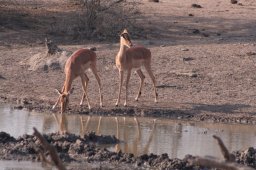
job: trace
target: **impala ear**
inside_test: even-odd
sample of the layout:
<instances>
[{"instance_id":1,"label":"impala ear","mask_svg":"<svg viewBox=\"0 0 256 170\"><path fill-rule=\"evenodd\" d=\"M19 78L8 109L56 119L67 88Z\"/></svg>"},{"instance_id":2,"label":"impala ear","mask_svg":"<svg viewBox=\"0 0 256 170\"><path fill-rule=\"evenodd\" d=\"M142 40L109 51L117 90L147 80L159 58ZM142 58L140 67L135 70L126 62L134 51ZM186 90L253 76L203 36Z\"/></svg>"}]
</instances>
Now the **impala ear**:
<instances>
[{"instance_id":1,"label":"impala ear","mask_svg":"<svg viewBox=\"0 0 256 170\"><path fill-rule=\"evenodd\" d=\"M125 33L127 33L128 35L128 33L127 29L125 29L118 35L121 36Z\"/></svg>"},{"instance_id":2,"label":"impala ear","mask_svg":"<svg viewBox=\"0 0 256 170\"><path fill-rule=\"evenodd\" d=\"M122 33L123 35L123 33L127 33L128 35L128 32L126 28L125 28Z\"/></svg>"},{"instance_id":3,"label":"impala ear","mask_svg":"<svg viewBox=\"0 0 256 170\"><path fill-rule=\"evenodd\" d=\"M60 95L63 94L57 89L54 90Z\"/></svg>"}]
</instances>

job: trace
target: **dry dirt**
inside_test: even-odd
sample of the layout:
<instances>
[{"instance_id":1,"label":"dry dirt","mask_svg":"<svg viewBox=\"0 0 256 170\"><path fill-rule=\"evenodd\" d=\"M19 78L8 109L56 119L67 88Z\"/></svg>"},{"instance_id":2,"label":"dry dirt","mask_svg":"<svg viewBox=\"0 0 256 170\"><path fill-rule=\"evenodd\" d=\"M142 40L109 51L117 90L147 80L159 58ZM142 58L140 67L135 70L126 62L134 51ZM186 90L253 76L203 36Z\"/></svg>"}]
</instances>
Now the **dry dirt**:
<instances>
[{"instance_id":1,"label":"dry dirt","mask_svg":"<svg viewBox=\"0 0 256 170\"><path fill-rule=\"evenodd\" d=\"M238 4L231 4L229 0L224 1L220 0L213 1L197 0L163 0L158 3L144 1L139 5L143 13L137 22L144 27L141 37L133 38L133 32L130 32L134 44L143 44L152 51L152 67L157 81L159 98L159 102L154 104L153 87L146 72L145 84L141 97L138 102L134 101L139 85L139 77L132 73L129 89L129 96L128 107L115 107L118 85L118 72L114 65L115 56L119 49L118 38L114 41L95 41L83 39L76 40L68 31L64 32L60 30L57 34L54 25L61 23L65 26L70 27L75 19L76 5L70 5L65 1L50 1L46 0L28 1L12 1L0 0L0 92L1 102L6 102L17 104L17 108L26 108L49 112L51 107L57 99L57 94L54 89L60 89L64 81L64 75L63 70L53 69L32 71L28 70L29 66L20 64L36 54L45 52L44 39L47 35L63 49L73 51L82 48L96 46L98 59L98 69L103 85L104 109L99 109L99 96L96 81L91 72L87 71L90 79L88 93L93 108L92 113L105 114L121 114L149 116L160 116L183 119L249 123L256 124L255 100L256 92L255 82L256 78L255 72L256 52L256 0L240 0ZM82 90L80 79L73 82L74 92L70 98L70 112L90 113L86 106L80 108L79 106ZM195 8L190 5L199 4L203 8ZM121 105L124 101L124 96L122 95Z\"/></svg>"}]
</instances>

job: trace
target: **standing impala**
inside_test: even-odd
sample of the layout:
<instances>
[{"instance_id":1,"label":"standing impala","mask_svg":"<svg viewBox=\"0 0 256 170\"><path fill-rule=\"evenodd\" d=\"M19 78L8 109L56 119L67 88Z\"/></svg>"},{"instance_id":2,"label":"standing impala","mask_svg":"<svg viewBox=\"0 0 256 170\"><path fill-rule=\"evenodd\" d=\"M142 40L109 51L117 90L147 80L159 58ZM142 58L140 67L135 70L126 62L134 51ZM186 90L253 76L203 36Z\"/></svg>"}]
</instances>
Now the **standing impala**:
<instances>
[{"instance_id":1,"label":"standing impala","mask_svg":"<svg viewBox=\"0 0 256 170\"><path fill-rule=\"evenodd\" d=\"M121 33L120 38L120 49L116 57L116 65L119 71L119 76L120 80L119 89L118 100L117 98L116 106L118 106L120 99L122 85L123 81L123 77L124 71L127 71L126 88L126 95L125 99L124 106L127 106L128 90L128 85L132 69L135 68L138 75L139 75L140 79L140 85L137 97L134 99L137 101L141 94L141 92L145 77L141 70L142 65L148 73L153 83L154 90L155 96L155 102L157 102L157 97L158 95L156 91L156 81L151 69L151 54L150 50L142 46L132 47L132 43L129 36L128 32L126 29Z\"/></svg>"},{"instance_id":2,"label":"standing impala","mask_svg":"<svg viewBox=\"0 0 256 170\"><path fill-rule=\"evenodd\" d=\"M58 92L59 96L53 108L54 109L60 101L61 111L62 114L65 111L69 101L69 96L72 92L71 85L73 80L79 76L81 78L83 90L83 95L80 104L81 106L83 103L84 98L86 97L88 105L88 108L91 109L90 103L89 100L87 93L87 87L89 79L87 76L85 72L87 69L91 69L92 72L95 76L98 83L100 96L100 105L102 108L102 103L101 84L100 79L97 73L96 64L96 53L93 51L89 49L80 49L73 53L67 60L65 66L65 81L63 86L62 91L56 90Z\"/></svg>"}]
</instances>

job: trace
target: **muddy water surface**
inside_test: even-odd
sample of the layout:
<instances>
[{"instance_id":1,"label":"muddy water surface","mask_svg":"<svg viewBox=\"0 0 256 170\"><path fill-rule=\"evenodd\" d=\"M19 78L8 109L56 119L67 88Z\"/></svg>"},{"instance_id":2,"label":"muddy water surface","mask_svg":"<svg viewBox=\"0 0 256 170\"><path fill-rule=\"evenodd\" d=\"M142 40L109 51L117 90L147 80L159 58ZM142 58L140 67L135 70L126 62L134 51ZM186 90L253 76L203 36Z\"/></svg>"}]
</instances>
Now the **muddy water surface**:
<instances>
[{"instance_id":1,"label":"muddy water surface","mask_svg":"<svg viewBox=\"0 0 256 170\"><path fill-rule=\"evenodd\" d=\"M250 146L256 147L256 131L253 126L245 125L238 125L216 124L196 122L190 122L148 118L136 117L105 117L82 115L67 115L61 119L60 115L38 113L12 109L8 106L0 106L0 131L4 131L16 137L26 134L33 134L32 127L36 127L41 132L46 133L55 132L61 129L73 133L82 135L88 131L94 131L98 134L111 135L117 136L122 141L119 145L103 146L112 151L118 151L120 150L138 155L146 153L153 153L157 154L168 153L169 157L173 158L175 157L182 158L187 154L203 156L207 155L214 156L221 156L219 149L216 142L212 137L213 134L220 136L228 147L229 151L244 149ZM29 167L31 166L29 162L14 163L7 161L0 161L0 168L15 168L21 164ZM37 166L40 164L33 164L33 166Z\"/></svg>"}]
</instances>

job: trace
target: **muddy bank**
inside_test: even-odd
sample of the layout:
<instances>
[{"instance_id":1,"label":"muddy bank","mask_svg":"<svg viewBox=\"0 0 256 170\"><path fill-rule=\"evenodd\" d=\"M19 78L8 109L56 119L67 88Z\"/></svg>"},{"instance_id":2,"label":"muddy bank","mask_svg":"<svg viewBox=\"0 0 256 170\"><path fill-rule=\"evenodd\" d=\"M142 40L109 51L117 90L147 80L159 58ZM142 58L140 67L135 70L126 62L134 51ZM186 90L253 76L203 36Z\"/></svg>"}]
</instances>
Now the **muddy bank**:
<instances>
[{"instance_id":1,"label":"muddy bank","mask_svg":"<svg viewBox=\"0 0 256 170\"><path fill-rule=\"evenodd\" d=\"M86 162L90 163L95 162L106 162L112 164L124 164L131 169L137 168L142 169L146 168L169 169L201 169L206 167L196 166L192 165L190 160L197 158L190 155L186 155L185 158L181 159L176 158L172 159L168 157L168 154L157 155L153 154L147 154L141 155L137 157L132 154L126 153L121 152L123 151L114 152L108 151L108 150L98 146L97 143L106 144L117 144L120 142L113 136L98 136L91 132L81 137L71 134L60 135L56 133L44 134L45 139L51 144L55 147L62 161L67 164L73 162L81 163ZM15 138L4 132L0 132L0 159L5 160L16 160L39 161L38 152L42 146L39 141L35 136L31 135L24 135L15 139ZM251 147L243 151L239 151L233 152L237 163L255 168L256 168L256 149Z\"/></svg>"},{"instance_id":2,"label":"muddy bank","mask_svg":"<svg viewBox=\"0 0 256 170\"><path fill-rule=\"evenodd\" d=\"M45 139L56 148L57 151L60 155L61 159L65 162L80 161L78 155L80 155L80 159L83 157L90 157L94 153L96 149L96 145L105 144L110 144L114 145L120 142L115 136L95 135L94 131L86 134L82 137L72 134L68 134L61 135L57 133L53 133L45 135L44 136ZM0 154L1 159L8 160L31 160L33 161L38 160L37 154L41 147L39 140L35 136L26 134L15 139L15 138L4 132L0 132L0 145L1 149Z\"/></svg>"},{"instance_id":3,"label":"muddy bank","mask_svg":"<svg viewBox=\"0 0 256 170\"><path fill-rule=\"evenodd\" d=\"M208 113L198 114L197 112L193 112L184 110L175 110L163 108L163 109L159 108L137 107L113 107L93 108L90 110L85 106L82 107L78 105L70 104L65 114L82 114L89 115L87 114L107 116L105 115L114 116L132 116L151 117L164 118L184 120L203 121L214 123L218 123L247 124L256 125L256 117L249 114L243 114L245 113L237 114L206 114ZM0 103L9 104L15 109L20 109L18 110L25 109L31 111L33 110L38 112L45 113L59 113L59 108L52 110L53 102L49 101L40 100L29 98L9 98L5 96L0 96Z\"/></svg>"}]
</instances>

